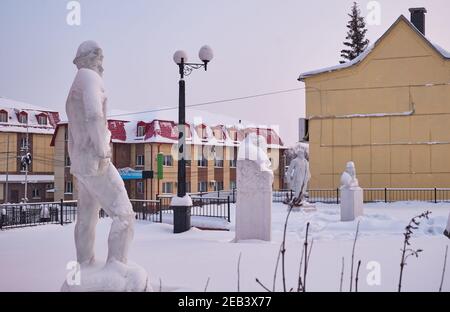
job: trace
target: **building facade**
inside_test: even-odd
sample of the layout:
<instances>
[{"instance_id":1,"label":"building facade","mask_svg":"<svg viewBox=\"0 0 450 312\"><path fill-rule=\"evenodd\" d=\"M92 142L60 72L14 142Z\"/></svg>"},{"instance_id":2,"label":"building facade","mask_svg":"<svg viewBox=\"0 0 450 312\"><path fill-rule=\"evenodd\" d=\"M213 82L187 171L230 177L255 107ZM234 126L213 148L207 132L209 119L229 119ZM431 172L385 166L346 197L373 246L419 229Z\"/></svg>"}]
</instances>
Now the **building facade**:
<instances>
[{"instance_id":1,"label":"building facade","mask_svg":"<svg viewBox=\"0 0 450 312\"><path fill-rule=\"evenodd\" d=\"M59 116L57 112L4 98L0 98L0 148L1 152L0 163L0 203L18 203L27 199L28 202L40 202L53 201L54 177L53 173L54 151L50 144L56 126L59 121ZM31 161L27 169L22 160L28 153Z\"/></svg>"},{"instance_id":2,"label":"building facade","mask_svg":"<svg viewBox=\"0 0 450 312\"><path fill-rule=\"evenodd\" d=\"M355 161L360 184L366 188L433 188L450 187L450 53L428 40L425 34L425 19L425 8L411 9L413 18L411 22L402 15L379 40L363 54L353 61L334 67L302 74L299 79L306 84L306 110L308 121L308 133L310 148L310 162L312 175L311 188L316 189L335 188L339 186L340 177L348 161Z\"/></svg>"},{"instance_id":3,"label":"building facade","mask_svg":"<svg viewBox=\"0 0 450 312\"><path fill-rule=\"evenodd\" d=\"M178 126L174 121L154 119L150 122L136 121L109 120L108 125L112 135L112 161L123 177L130 199L155 199L160 194L177 194L177 152ZM236 176L237 152L241 141L250 133L257 133L266 139L268 150L274 170L274 189L280 189L284 184L284 149L283 144L277 133L272 129L252 127L232 126L211 126L203 124L187 125L187 143L188 147L187 158L187 189L188 193L207 192L232 189L236 187ZM69 130L67 123L59 123L51 144L55 147L55 200L63 199L67 200L76 199L76 190L74 178L70 173L70 162L67 145L67 134ZM153 179L125 179L128 172L153 171ZM158 154L163 156L163 174L162 179L158 179Z\"/></svg>"}]
</instances>

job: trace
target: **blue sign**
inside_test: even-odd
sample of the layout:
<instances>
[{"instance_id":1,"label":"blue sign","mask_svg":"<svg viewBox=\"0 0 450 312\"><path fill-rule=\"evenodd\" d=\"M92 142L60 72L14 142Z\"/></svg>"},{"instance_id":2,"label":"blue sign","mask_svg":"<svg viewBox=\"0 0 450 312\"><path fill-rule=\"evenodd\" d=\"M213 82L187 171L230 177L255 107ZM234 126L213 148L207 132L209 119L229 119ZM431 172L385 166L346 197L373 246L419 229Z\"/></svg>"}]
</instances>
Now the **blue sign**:
<instances>
[{"instance_id":1,"label":"blue sign","mask_svg":"<svg viewBox=\"0 0 450 312\"><path fill-rule=\"evenodd\" d=\"M121 177L124 181L129 180L139 180L143 179L143 171L135 170L134 170L130 168L126 168L124 169L120 169L118 170Z\"/></svg>"}]
</instances>

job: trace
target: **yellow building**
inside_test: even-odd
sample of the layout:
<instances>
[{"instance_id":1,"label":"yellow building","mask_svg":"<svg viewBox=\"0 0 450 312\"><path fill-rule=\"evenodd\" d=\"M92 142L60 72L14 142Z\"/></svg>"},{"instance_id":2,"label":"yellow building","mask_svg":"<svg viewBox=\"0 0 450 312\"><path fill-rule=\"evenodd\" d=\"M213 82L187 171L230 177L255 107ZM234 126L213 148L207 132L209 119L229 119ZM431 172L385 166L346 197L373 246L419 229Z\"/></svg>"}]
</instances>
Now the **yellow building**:
<instances>
[{"instance_id":1,"label":"yellow building","mask_svg":"<svg viewBox=\"0 0 450 312\"><path fill-rule=\"evenodd\" d=\"M340 177L348 161L355 161L360 185L365 188L433 188L450 187L450 54L427 39L424 34L426 9L411 9L413 23L402 15L372 47L354 61L334 67L302 74L299 79L306 84L306 111L309 127L310 163L312 174L311 189L325 189L339 187Z\"/></svg>"}]
</instances>

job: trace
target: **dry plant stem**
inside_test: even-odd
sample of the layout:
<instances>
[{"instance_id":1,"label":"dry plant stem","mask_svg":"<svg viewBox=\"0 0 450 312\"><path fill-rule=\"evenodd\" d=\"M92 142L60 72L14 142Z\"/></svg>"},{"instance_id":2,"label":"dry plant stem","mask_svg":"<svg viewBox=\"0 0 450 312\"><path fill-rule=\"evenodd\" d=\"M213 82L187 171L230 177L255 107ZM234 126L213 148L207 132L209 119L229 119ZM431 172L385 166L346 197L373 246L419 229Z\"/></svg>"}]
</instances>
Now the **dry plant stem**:
<instances>
[{"instance_id":1,"label":"dry plant stem","mask_svg":"<svg viewBox=\"0 0 450 312\"><path fill-rule=\"evenodd\" d=\"M299 273L298 276L298 283L297 292L301 292L303 288L302 276L303 260L305 249L304 244L302 247L302 251L300 259Z\"/></svg>"},{"instance_id":2,"label":"dry plant stem","mask_svg":"<svg viewBox=\"0 0 450 312\"><path fill-rule=\"evenodd\" d=\"M265 290L268 292L271 292L267 287L260 282L258 278L256 278L256 282Z\"/></svg>"},{"instance_id":3,"label":"dry plant stem","mask_svg":"<svg viewBox=\"0 0 450 312\"><path fill-rule=\"evenodd\" d=\"M237 291L240 292L240 265L242 253L239 254L237 269Z\"/></svg>"},{"instance_id":4,"label":"dry plant stem","mask_svg":"<svg viewBox=\"0 0 450 312\"><path fill-rule=\"evenodd\" d=\"M356 275L355 282L355 291L358 292L358 287L359 275L361 263L361 259L358 263Z\"/></svg>"},{"instance_id":5,"label":"dry plant stem","mask_svg":"<svg viewBox=\"0 0 450 312\"><path fill-rule=\"evenodd\" d=\"M447 245L444 259L444 264L443 269L441 281L440 285L439 292L442 292L444 281L446 269L447 258L448 254L448 247Z\"/></svg>"},{"instance_id":6,"label":"dry plant stem","mask_svg":"<svg viewBox=\"0 0 450 312\"><path fill-rule=\"evenodd\" d=\"M306 281L308 265L308 235L310 224L308 221L307 225L305 237L305 244L304 242L305 250L305 260L304 269L303 286L303 292L306 292Z\"/></svg>"},{"instance_id":7,"label":"dry plant stem","mask_svg":"<svg viewBox=\"0 0 450 312\"><path fill-rule=\"evenodd\" d=\"M285 292L287 292L286 281L285 261L286 246L285 248L286 240L287 228L290 215L293 209L293 206L291 205L288 213L286 219L284 226L283 239L280 252L281 252L282 270L283 290Z\"/></svg>"},{"instance_id":8,"label":"dry plant stem","mask_svg":"<svg viewBox=\"0 0 450 312\"><path fill-rule=\"evenodd\" d=\"M414 256L419 257L419 255L423 250L419 249L415 250L409 247L411 244L410 240L413 234L413 231L418 229L422 219L429 219L431 212L427 211L411 219L410 223L406 226L404 235L404 239L402 251L402 256L400 266L400 272L398 288L398 292L401 292L402 288L402 283L404 267L406 266L406 261L410 256Z\"/></svg>"},{"instance_id":9,"label":"dry plant stem","mask_svg":"<svg viewBox=\"0 0 450 312\"><path fill-rule=\"evenodd\" d=\"M341 270L340 285L340 291L341 293L343 289L343 285L344 269L344 263L345 259L346 258L342 257L342 266Z\"/></svg>"},{"instance_id":10,"label":"dry plant stem","mask_svg":"<svg viewBox=\"0 0 450 312\"><path fill-rule=\"evenodd\" d=\"M208 286L209 286L210 278L208 278L206 284L204 291L205 292L207 292Z\"/></svg>"},{"instance_id":11,"label":"dry plant stem","mask_svg":"<svg viewBox=\"0 0 450 312\"><path fill-rule=\"evenodd\" d=\"M281 246L280 249L278 253L275 269L273 281L273 290L271 291L275 292L276 286L276 281L277 275L279 264L280 259L281 255Z\"/></svg>"},{"instance_id":12,"label":"dry plant stem","mask_svg":"<svg viewBox=\"0 0 450 312\"><path fill-rule=\"evenodd\" d=\"M358 237L360 224L360 221L358 221L355 237L352 250L351 264L350 281L350 292L352 292L353 288L353 282L354 264L354 257L356 245Z\"/></svg>"}]
</instances>

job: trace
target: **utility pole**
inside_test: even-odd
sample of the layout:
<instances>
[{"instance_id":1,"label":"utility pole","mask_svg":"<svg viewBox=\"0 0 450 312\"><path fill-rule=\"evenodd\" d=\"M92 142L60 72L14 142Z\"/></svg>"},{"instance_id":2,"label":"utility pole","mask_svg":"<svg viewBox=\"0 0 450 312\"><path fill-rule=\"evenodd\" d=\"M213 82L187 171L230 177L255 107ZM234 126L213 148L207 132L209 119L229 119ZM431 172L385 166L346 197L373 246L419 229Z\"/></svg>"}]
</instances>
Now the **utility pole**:
<instances>
[{"instance_id":1,"label":"utility pole","mask_svg":"<svg viewBox=\"0 0 450 312\"><path fill-rule=\"evenodd\" d=\"M8 203L9 201L9 151L10 136L8 132L7 137L7 149L6 168L6 174L5 193L5 203Z\"/></svg>"},{"instance_id":2,"label":"utility pole","mask_svg":"<svg viewBox=\"0 0 450 312\"><path fill-rule=\"evenodd\" d=\"M28 174L29 166L31 158L29 154L29 123L28 118L27 116L26 135L25 154L24 158L23 156L22 159L22 163L25 164L25 189L24 202L27 203L28 201Z\"/></svg>"}]
</instances>

